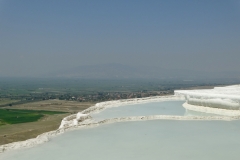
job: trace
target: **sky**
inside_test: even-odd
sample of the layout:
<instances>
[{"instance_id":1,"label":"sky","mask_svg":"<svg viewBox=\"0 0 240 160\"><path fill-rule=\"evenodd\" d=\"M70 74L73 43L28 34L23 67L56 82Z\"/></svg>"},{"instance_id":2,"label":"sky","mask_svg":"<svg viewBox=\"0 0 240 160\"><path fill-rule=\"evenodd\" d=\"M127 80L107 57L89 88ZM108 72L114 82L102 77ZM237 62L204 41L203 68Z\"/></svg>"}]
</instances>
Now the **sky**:
<instances>
[{"instance_id":1,"label":"sky","mask_svg":"<svg viewBox=\"0 0 240 160\"><path fill-rule=\"evenodd\" d=\"M40 76L46 73L80 66L89 65L115 63L134 66L149 66L157 68L176 69L189 69L199 71L239 71L240 67L240 0L130 0L50 0L0 0L0 76Z\"/></svg>"}]
</instances>

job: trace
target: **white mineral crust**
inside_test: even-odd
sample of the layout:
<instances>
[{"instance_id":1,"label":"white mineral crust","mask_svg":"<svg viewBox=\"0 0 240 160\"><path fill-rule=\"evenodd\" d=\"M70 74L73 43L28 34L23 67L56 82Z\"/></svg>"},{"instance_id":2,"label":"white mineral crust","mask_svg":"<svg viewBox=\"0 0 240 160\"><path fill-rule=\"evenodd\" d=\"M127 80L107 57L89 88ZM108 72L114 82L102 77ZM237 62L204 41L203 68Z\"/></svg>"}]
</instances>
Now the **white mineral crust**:
<instances>
[{"instance_id":1,"label":"white mineral crust","mask_svg":"<svg viewBox=\"0 0 240 160\"><path fill-rule=\"evenodd\" d=\"M185 98L187 102L186 103L193 106L201 106L205 107L221 109L236 110L240 110L240 85L232 85L234 86L220 87L216 87L213 89L192 90L178 90L174 91L175 95L183 95Z\"/></svg>"}]
</instances>

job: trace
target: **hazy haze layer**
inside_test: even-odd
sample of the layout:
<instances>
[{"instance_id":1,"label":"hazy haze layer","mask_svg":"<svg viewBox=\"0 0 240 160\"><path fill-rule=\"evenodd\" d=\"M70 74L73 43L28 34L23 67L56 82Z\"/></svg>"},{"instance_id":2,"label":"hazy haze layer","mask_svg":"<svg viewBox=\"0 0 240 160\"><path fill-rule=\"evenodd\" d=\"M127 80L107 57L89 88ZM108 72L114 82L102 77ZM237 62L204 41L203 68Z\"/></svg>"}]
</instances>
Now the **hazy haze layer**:
<instances>
[{"instance_id":1,"label":"hazy haze layer","mask_svg":"<svg viewBox=\"0 0 240 160\"><path fill-rule=\"evenodd\" d=\"M224 72L231 71L235 76L239 77L240 41L240 2L234 0L230 1L218 0L206 1L187 0L179 1L175 0L165 1L142 1L144 0L122 1L88 1L86 0L69 2L65 0L51 1L44 0L40 1L16 0L0 0L0 77L7 76L40 76L80 66L115 63L135 67L149 66L157 71L161 68L170 69L178 69L180 75L182 69L186 69L194 71L199 71Z\"/></svg>"}]
</instances>

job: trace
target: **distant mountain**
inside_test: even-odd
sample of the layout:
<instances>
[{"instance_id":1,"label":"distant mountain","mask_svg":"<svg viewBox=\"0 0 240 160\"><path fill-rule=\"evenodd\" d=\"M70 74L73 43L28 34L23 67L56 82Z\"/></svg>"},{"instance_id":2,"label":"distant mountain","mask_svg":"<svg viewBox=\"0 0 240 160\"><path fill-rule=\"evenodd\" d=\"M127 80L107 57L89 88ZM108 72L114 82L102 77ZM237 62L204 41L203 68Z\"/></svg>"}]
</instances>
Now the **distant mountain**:
<instances>
[{"instance_id":1,"label":"distant mountain","mask_svg":"<svg viewBox=\"0 0 240 160\"><path fill-rule=\"evenodd\" d=\"M145 66L132 66L112 63L112 64L90 65L81 66L56 72L51 73L47 75L47 77L70 78L94 79L169 79L184 80L189 81L187 80L209 79L221 79L232 78L239 79L240 81L240 72L208 72L188 70L158 68Z\"/></svg>"}]
</instances>

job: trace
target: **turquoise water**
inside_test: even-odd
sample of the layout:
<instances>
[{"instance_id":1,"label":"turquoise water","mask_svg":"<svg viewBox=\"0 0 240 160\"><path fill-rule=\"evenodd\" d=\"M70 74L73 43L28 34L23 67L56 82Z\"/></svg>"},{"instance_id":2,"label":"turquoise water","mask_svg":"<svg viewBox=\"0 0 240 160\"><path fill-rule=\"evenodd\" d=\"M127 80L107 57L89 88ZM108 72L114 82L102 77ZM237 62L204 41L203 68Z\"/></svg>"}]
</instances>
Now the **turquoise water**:
<instances>
[{"instance_id":1,"label":"turquoise water","mask_svg":"<svg viewBox=\"0 0 240 160\"><path fill-rule=\"evenodd\" d=\"M92 118L96 120L100 120L114 118L126 117L135 116L140 116L159 115L169 115L188 116L218 116L220 115L201 112L187 110L181 106L186 101L165 101L161 102L154 102L139 104L130 105L126 105L118 107L108 108L104 110L99 113L91 114Z\"/></svg>"},{"instance_id":2,"label":"turquoise water","mask_svg":"<svg viewBox=\"0 0 240 160\"><path fill-rule=\"evenodd\" d=\"M68 132L53 139L49 142L32 148L15 151L6 152L5 154L0 155L0 159L9 160L25 160L29 159L34 160L54 160L52 159L65 160L69 159L106 160L158 160L160 159L167 160L224 160L228 159L235 160L239 160L240 154L239 150L240 142L239 138L240 128L240 121L187 121L165 120L151 120L153 121L133 122L124 122L99 126L99 127L84 129Z\"/></svg>"},{"instance_id":3,"label":"turquoise water","mask_svg":"<svg viewBox=\"0 0 240 160\"><path fill-rule=\"evenodd\" d=\"M182 106L182 103L183 105L184 101L164 101L162 102L154 102L141 104L127 105L118 107L108 108L99 113L93 114L91 115L94 119L99 120L107 119L112 118L126 117L133 116L139 116L158 115L178 115L182 116L185 114L185 110Z\"/></svg>"}]
</instances>

